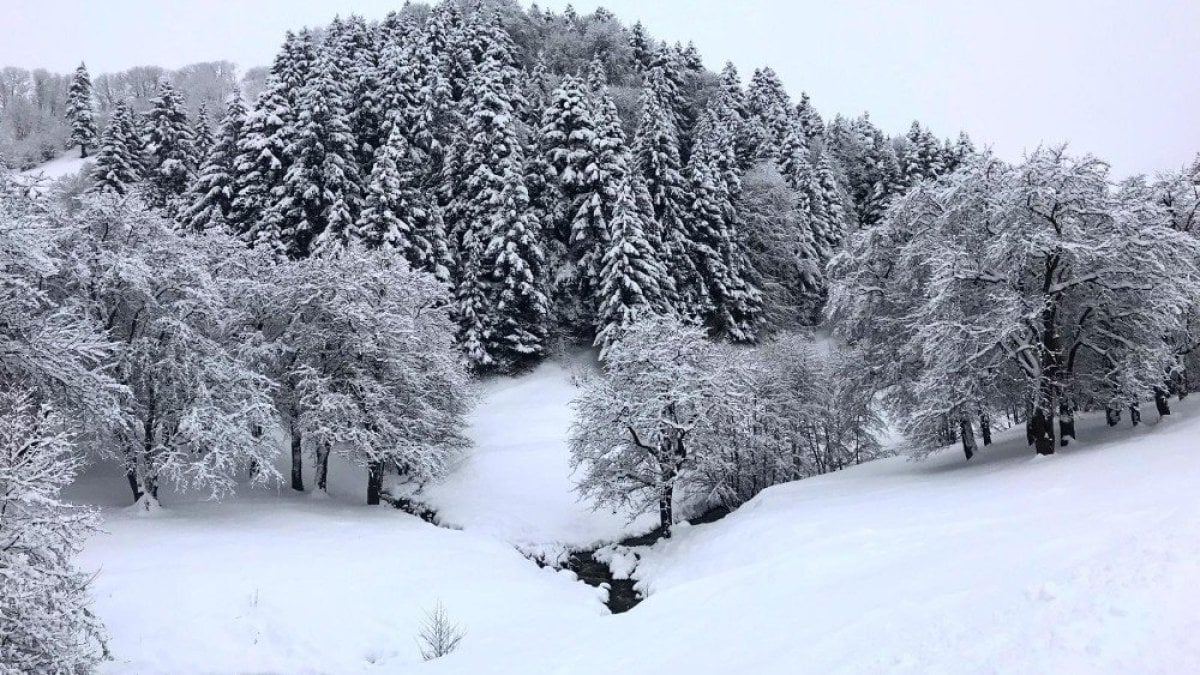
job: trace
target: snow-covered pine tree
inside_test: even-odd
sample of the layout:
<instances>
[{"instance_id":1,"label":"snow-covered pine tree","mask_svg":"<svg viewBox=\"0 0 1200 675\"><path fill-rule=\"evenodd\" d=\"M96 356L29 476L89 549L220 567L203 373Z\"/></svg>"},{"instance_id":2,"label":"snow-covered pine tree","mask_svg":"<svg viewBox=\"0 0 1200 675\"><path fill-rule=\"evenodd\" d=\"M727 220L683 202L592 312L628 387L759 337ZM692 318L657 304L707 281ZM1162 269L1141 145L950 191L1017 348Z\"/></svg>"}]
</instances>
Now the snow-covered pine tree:
<instances>
[{"instance_id":1,"label":"snow-covered pine tree","mask_svg":"<svg viewBox=\"0 0 1200 675\"><path fill-rule=\"evenodd\" d=\"M197 177L189 189L187 201L189 205L182 215L181 220L185 227L197 232L229 225L235 194L236 165L239 145L242 139L248 113L240 91L235 89L229 99L226 110L205 160L198 171Z\"/></svg>"},{"instance_id":2,"label":"snow-covered pine tree","mask_svg":"<svg viewBox=\"0 0 1200 675\"><path fill-rule=\"evenodd\" d=\"M739 230L740 224L736 204L740 190L740 180L736 167L736 152L733 131L722 121L731 119L733 113L725 108L722 97L719 93L711 102L697 129L697 141L688 169L690 191L694 196L688 221L688 236L692 258L703 279L711 299L711 311L702 318L713 334L740 342L754 341L761 316L761 295L752 280L753 272L749 265Z\"/></svg>"},{"instance_id":3,"label":"snow-covered pine tree","mask_svg":"<svg viewBox=\"0 0 1200 675\"><path fill-rule=\"evenodd\" d=\"M703 278L693 259L687 224L689 210L694 198L681 171L676 128L672 115L662 104L653 84L656 80L651 70L650 85L643 89L639 122L633 145L633 156L636 169L644 180L656 225L655 234L661 243L663 259L673 277L678 299L675 309L683 318L698 319L711 312L711 299Z\"/></svg>"},{"instance_id":4,"label":"snow-covered pine tree","mask_svg":"<svg viewBox=\"0 0 1200 675\"><path fill-rule=\"evenodd\" d=\"M749 118L755 122L755 133L759 138L757 153L758 158L762 159L775 157L793 123L794 113L790 99L780 79L773 69L768 67L756 69L751 78L746 93L746 105Z\"/></svg>"},{"instance_id":5,"label":"snow-covered pine tree","mask_svg":"<svg viewBox=\"0 0 1200 675\"><path fill-rule=\"evenodd\" d=\"M898 157L900 168L900 181L906 187L910 187L923 180L933 179L945 172L942 149L936 137L915 120L904 138L903 151Z\"/></svg>"},{"instance_id":6,"label":"snow-covered pine tree","mask_svg":"<svg viewBox=\"0 0 1200 675\"><path fill-rule=\"evenodd\" d=\"M87 158L89 148L95 147L98 135L95 118L95 109L92 94L92 84L85 64L81 63L75 72L68 89L66 113L71 125L71 143L80 146L80 157Z\"/></svg>"},{"instance_id":7,"label":"snow-covered pine tree","mask_svg":"<svg viewBox=\"0 0 1200 675\"><path fill-rule=\"evenodd\" d=\"M344 246L361 209L361 184L356 157L356 143L350 127L348 104L349 91L338 68L337 52L328 44L319 49L308 79L300 92L291 129L282 132L290 140L286 151L290 161L282 180L270 193L274 202L263 215L268 231L278 231L283 252L290 257L298 258Z\"/></svg>"},{"instance_id":8,"label":"snow-covered pine tree","mask_svg":"<svg viewBox=\"0 0 1200 675\"><path fill-rule=\"evenodd\" d=\"M206 103L201 102L198 107L193 131L196 166L201 166L207 158L215 139Z\"/></svg>"},{"instance_id":9,"label":"snow-covered pine tree","mask_svg":"<svg viewBox=\"0 0 1200 675\"><path fill-rule=\"evenodd\" d=\"M288 33L281 49L274 60L266 85L247 118L235 162L235 194L230 220L234 228L248 243L280 252L284 249L278 221L266 218L265 213L275 203L271 193L281 184L291 161L289 134L295 129L297 97L301 88L308 79L314 56L313 35L306 30L299 33Z\"/></svg>"},{"instance_id":10,"label":"snow-covered pine tree","mask_svg":"<svg viewBox=\"0 0 1200 675\"><path fill-rule=\"evenodd\" d=\"M600 356L603 360L610 344L638 318L672 313L671 300L674 295L673 279L665 267L646 232L646 218L636 204L633 184L636 178L627 175L619 186L612 215L607 224L609 229L596 296L598 300L595 345L601 348Z\"/></svg>"},{"instance_id":11,"label":"snow-covered pine tree","mask_svg":"<svg viewBox=\"0 0 1200 675\"><path fill-rule=\"evenodd\" d=\"M468 108L465 131L451 162L451 227L459 247L459 262L456 274L456 311L460 340L474 369L493 367L508 368L543 352L547 309L540 269L544 257L539 226L530 209L523 174L525 165L513 99L518 92L517 72L504 41L496 40L472 73L465 101Z\"/></svg>"},{"instance_id":12,"label":"snow-covered pine tree","mask_svg":"<svg viewBox=\"0 0 1200 675\"><path fill-rule=\"evenodd\" d=\"M109 191L124 195L141 179L140 142L137 138L131 110L127 102L121 99L116 105L103 134L93 170L95 181L92 190L98 192Z\"/></svg>"},{"instance_id":13,"label":"snow-covered pine tree","mask_svg":"<svg viewBox=\"0 0 1200 675\"><path fill-rule=\"evenodd\" d=\"M0 387L0 587L0 669L7 673L89 673L108 656L105 630L91 610L88 594L90 575L74 567L73 560L89 535L97 530L98 518L93 510L65 503L59 492L71 482L83 462L67 436L69 423L48 408L38 408L29 394Z\"/></svg>"},{"instance_id":14,"label":"snow-covered pine tree","mask_svg":"<svg viewBox=\"0 0 1200 675\"><path fill-rule=\"evenodd\" d=\"M449 281L452 262L439 207L420 183L421 175L417 165L420 155L408 142L400 127L394 125L386 143L376 150L372 169L367 181L363 210L354 228L354 236L370 247L385 246L401 253L413 269L430 273L443 282Z\"/></svg>"},{"instance_id":15,"label":"snow-covered pine tree","mask_svg":"<svg viewBox=\"0 0 1200 675\"><path fill-rule=\"evenodd\" d=\"M492 218L490 240L484 254L496 287L494 291L496 319L489 351L503 368L510 370L526 366L545 353L548 334L549 301L544 291L543 255L540 225L531 209L523 175L523 159L518 152L503 159L501 166L502 187Z\"/></svg>"},{"instance_id":16,"label":"snow-covered pine tree","mask_svg":"<svg viewBox=\"0 0 1200 675\"><path fill-rule=\"evenodd\" d=\"M813 106L807 93L802 91L800 100L796 107L796 116L807 143L812 145L814 141L823 136L825 125L820 115Z\"/></svg>"},{"instance_id":17,"label":"snow-covered pine tree","mask_svg":"<svg viewBox=\"0 0 1200 675\"><path fill-rule=\"evenodd\" d=\"M630 28L629 35L630 46L632 51L633 62L634 68L640 72L648 71L651 67L654 54L657 48L653 39L649 37L642 23L638 21Z\"/></svg>"},{"instance_id":18,"label":"snow-covered pine tree","mask_svg":"<svg viewBox=\"0 0 1200 675\"><path fill-rule=\"evenodd\" d=\"M196 154L193 131L189 123L182 97L165 78L160 83L157 96L151 100L151 109L147 112L146 151L147 160L145 176L148 183L150 203L173 214L178 207L177 203L189 186L196 163Z\"/></svg>"}]
</instances>

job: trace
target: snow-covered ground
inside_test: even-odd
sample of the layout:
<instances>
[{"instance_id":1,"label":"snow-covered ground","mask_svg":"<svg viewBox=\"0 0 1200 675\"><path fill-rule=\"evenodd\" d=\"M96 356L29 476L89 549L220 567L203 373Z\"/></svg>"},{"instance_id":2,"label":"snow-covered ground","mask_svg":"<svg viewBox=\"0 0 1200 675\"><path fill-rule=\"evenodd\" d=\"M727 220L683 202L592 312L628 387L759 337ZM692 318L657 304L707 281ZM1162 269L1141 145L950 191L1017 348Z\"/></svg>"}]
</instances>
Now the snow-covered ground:
<instances>
[{"instance_id":1,"label":"snow-covered ground","mask_svg":"<svg viewBox=\"0 0 1200 675\"><path fill-rule=\"evenodd\" d=\"M1198 672L1200 658L1200 401L1175 404L1178 415L1133 429L1108 430L1097 418L1080 418L1081 441L1050 458L1034 458L1015 429L968 463L952 448L918 464L895 458L769 490L721 522L679 529L671 541L624 556L650 597L627 614L608 615L595 591L566 573L540 569L519 554L512 545L607 538L625 531L624 519L577 504L569 490L564 432L569 421L570 369L550 364L525 377L488 383L471 432L480 446L443 485L427 495L462 532L437 528L395 510L362 506L362 475L335 465L331 500L267 491L248 492L219 504L168 494L157 517L136 517L118 505L127 501L120 475L93 470L71 492L75 499L103 505L108 532L90 541L80 564L99 571L94 586L95 608L113 635L111 673L276 672L612 673L1041 672ZM413 639L422 613L440 599L468 633L458 653L422 665Z\"/></svg>"},{"instance_id":2,"label":"snow-covered ground","mask_svg":"<svg viewBox=\"0 0 1200 675\"><path fill-rule=\"evenodd\" d=\"M27 180L37 179L48 182L77 174L86 165L90 165L94 160L94 156L85 159L81 158L78 147L73 147L56 158L38 166L19 173L18 175Z\"/></svg>"},{"instance_id":3,"label":"snow-covered ground","mask_svg":"<svg viewBox=\"0 0 1200 675\"><path fill-rule=\"evenodd\" d=\"M653 529L657 518L650 514L630 524L628 514L594 509L586 502L581 502L573 490L567 438L572 418L570 403L579 391L574 382L594 369L589 352L562 362L548 362L521 378L496 378L483 383L482 403L472 414L470 435L475 446L445 481L427 488L420 499L436 509L443 522L474 532L491 535L527 549L556 544L585 546L619 539Z\"/></svg>"}]
</instances>

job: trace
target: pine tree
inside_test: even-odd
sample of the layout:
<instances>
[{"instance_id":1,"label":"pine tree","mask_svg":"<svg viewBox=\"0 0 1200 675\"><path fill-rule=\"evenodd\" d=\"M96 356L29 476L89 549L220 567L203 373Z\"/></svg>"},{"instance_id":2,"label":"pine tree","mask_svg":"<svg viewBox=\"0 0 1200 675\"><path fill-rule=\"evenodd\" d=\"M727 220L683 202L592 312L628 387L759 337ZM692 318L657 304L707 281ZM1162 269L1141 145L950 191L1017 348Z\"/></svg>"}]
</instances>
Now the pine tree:
<instances>
[{"instance_id":1,"label":"pine tree","mask_svg":"<svg viewBox=\"0 0 1200 675\"><path fill-rule=\"evenodd\" d=\"M904 138L903 151L898 158L900 169L900 181L906 187L910 187L923 180L933 179L945 172L942 150L936 137L918 123L914 121Z\"/></svg>"},{"instance_id":2,"label":"pine tree","mask_svg":"<svg viewBox=\"0 0 1200 675\"><path fill-rule=\"evenodd\" d=\"M263 216L270 230L279 232L282 249L289 257L297 258L339 248L347 242L361 207L361 184L355 152L356 148L347 108L348 92L332 50L324 49L319 52L308 81L301 91L293 127L283 133L291 140L286 151L291 161L281 183L270 193L275 202Z\"/></svg>"},{"instance_id":3,"label":"pine tree","mask_svg":"<svg viewBox=\"0 0 1200 675\"><path fill-rule=\"evenodd\" d=\"M411 147L399 127L393 127L386 143L377 149L365 192L363 211L354 228L355 237L362 240L369 246L386 246L400 252L413 268L431 273L440 280L448 282L451 266L445 232L437 205L420 185L417 165L419 153Z\"/></svg>"},{"instance_id":4,"label":"pine tree","mask_svg":"<svg viewBox=\"0 0 1200 675\"><path fill-rule=\"evenodd\" d=\"M140 164L139 157L133 153L140 148L140 143L136 137L131 110L127 102L121 99L116 105L101 140L93 172L95 183L92 190L97 192L110 191L125 195L140 179Z\"/></svg>"},{"instance_id":5,"label":"pine tree","mask_svg":"<svg viewBox=\"0 0 1200 675\"><path fill-rule=\"evenodd\" d=\"M187 202L189 204L180 221L192 231L200 231L227 226L232 212L235 193L236 164L239 144L242 140L248 113L240 91L235 89L231 96L216 135L195 180L189 189Z\"/></svg>"},{"instance_id":6,"label":"pine tree","mask_svg":"<svg viewBox=\"0 0 1200 675\"><path fill-rule=\"evenodd\" d=\"M666 269L645 230L646 219L636 205L632 176L627 176L619 186L610 223L599 286L595 345L600 346L602 359L608 347L621 332L639 318L648 314L667 314L671 312L670 299L674 294L673 279Z\"/></svg>"},{"instance_id":7,"label":"pine tree","mask_svg":"<svg viewBox=\"0 0 1200 675\"><path fill-rule=\"evenodd\" d=\"M640 119L633 145L633 157L638 172L644 180L648 198L652 208L666 263L674 279L678 297L676 310L684 317L695 318L705 316L711 308L709 293L702 276L693 261L687 226L688 213L694 199L681 172L676 128L671 115L663 106L653 88L648 86L642 94Z\"/></svg>"},{"instance_id":8,"label":"pine tree","mask_svg":"<svg viewBox=\"0 0 1200 675\"><path fill-rule=\"evenodd\" d=\"M199 167L203 165L215 141L206 103L201 102L198 107L193 131L196 166Z\"/></svg>"},{"instance_id":9,"label":"pine tree","mask_svg":"<svg viewBox=\"0 0 1200 675\"><path fill-rule=\"evenodd\" d=\"M640 73L650 70L655 49L654 41L649 37L642 23L638 20L630 30L629 40L632 51L634 66Z\"/></svg>"},{"instance_id":10,"label":"pine tree","mask_svg":"<svg viewBox=\"0 0 1200 675\"><path fill-rule=\"evenodd\" d=\"M235 194L229 223L249 243L279 252L283 251L282 234L278 229L279 223L263 216L274 203L272 193L280 186L292 160L289 134L296 129L297 94L308 78L314 56L312 35L306 31L296 34L289 32L272 66L266 85L246 120L235 163Z\"/></svg>"},{"instance_id":11,"label":"pine tree","mask_svg":"<svg viewBox=\"0 0 1200 675\"><path fill-rule=\"evenodd\" d=\"M150 189L151 203L170 212L175 210L178 199L187 191L195 165L196 157L193 132L186 115L183 99L166 79L160 83L159 95L151 101L151 108L147 115L146 154L147 158L146 176Z\"/></svg>"},{"instance_id":12,"label":"pine tree","mask_svg":"<svg viewBox=\"0 0 1200 675\"><path fill-rule=\"evenodd\" d=\"M736 166L736 149L733 131L720 121L731 117L719 93L712 101L699 125L697 142L688 170L689 183L693 197L688 224L688 237L692 259L703 279L712 302L703 320L712 333L741 342L755 341L757 325L761 321L762 298L753 281L753 274L740 233L740 217L736 206L740 191L740 179Z\"/></svg>"},{"instance_id":13,"label":"pine tree","mask_svg":"<svg viewBox=\"0 0 1200 675\"><path fill-rule=\"evenodd\" d=\"M517 90L517 71L510 61L507 44L496 40L489 49L482 63L473 71L467 92L468 118L452 160L448 160L451 228L459 245L459 262L455 277L456 317L459 324L459 339L473 367L480 370L492 367L510 368L544 352L546 301L541 287L540 268L543 257L539 227L532 215L524 182L524 161L513 103Z\"/></svg>"},{"instance_id":14,"label":"pine tree","mask_svg":"<svg viewBox=\"0 0 1200 675\"><path fill-rule=\"evenodd\" d=\"M85 64L81 63L75 72L67 93L67 117L71 124L71 142L80 146L80 156L84 158L88 157L88 149L95 145L98 134L95 119L95 110L92 95L92 84Z\"/></svg>"},{"instance_id":15,"label":"pine tree","mask_svg":"<svg viewBox=\"0 0 1200 675\"><path fill-rule=\"evenodd\" d=\"M796 107L796 115L804 135L806 141L811 144L816 139L822 136L824 132L824 123L820 115L812 105L807 92L802 92L800 101Z\"/></svg>"},{"instance_id":16,"label":"pine tree","mask_svg":"<svg viewBox=\"0 0 1200 675\"><path fill-rule=\"evenodd\" d=\"M790 100L777 74L770 67L755 70L746 92L747 112L756 125L755 133L758 137L757 154L760 158L775 157L777 149L781 146L792 124L793 112Z\"/></svg>"}]
</instances>

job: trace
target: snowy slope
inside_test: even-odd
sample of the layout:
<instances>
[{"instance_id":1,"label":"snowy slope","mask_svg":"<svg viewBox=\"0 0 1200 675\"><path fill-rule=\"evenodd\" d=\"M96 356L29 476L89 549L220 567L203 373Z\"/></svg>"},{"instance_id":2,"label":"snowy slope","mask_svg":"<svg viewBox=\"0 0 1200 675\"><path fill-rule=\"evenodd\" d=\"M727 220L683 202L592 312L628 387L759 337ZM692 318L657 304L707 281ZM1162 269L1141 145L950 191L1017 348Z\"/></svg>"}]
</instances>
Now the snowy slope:
<instances>
[{"instance_id":1,"label":"snowy slope","mask_svg":"<svg viewBox=\"0 0 1200 675\"><path fill-rule=\"evenodd\" d=\"M474 446L443 482L427 487L421 499L436 509L442 521L475 532L489 534L527 549L546 544L583 546L615 540L652 529L656 519L650 514L630 524L627 514L593 509L588 503L580 501L573 489L567 438L572 416L570 403L579 392L573 380L593 369L590 353L581 353L563 363L547 362L528 375L517 378L496 378L484 383L481 402L472 415L470 433Z\"/></svg>"},{"instance_id":2,"label":"snowy slope","mask_svg":"<svg viewBox=\"0 0 1200 675\"><path fill-rule=\"evenodd\" d=\"M19 173L19 175L27 179L38 179L49 181L77 174L85 165L89 165L94 161L94 157L83 159L79 157L79 149L75 147L68 150L60 156L36 167Z\"/></svg>"},{"instance_id":3,"label":"snowy slope","mask_svg":"<svg viewBox=\"0 0 1200 675\"><path fill-rule=\"evenodd\" d=\"M605 538L624 529L622 518L592 513L569 493L564 440L571 369L549 364L527 377L488 382L472 431L481 446L432 497L462 531L439 529L392 509L361 506L362 476L335 465L331 500L260 490L217 504L184 495L167 495L160 517L137 518L118 506L129 501L120 476L93 470L71 493L79 501L103 504L108 533L92 538L80 562L96 571L95 608L113 635L111 673L319 672L324 673L723 673L1198 672L1200 659L1200 400L1176 405L1178 415L1134 429L1107 430L1098 419L1080 419L1082 441L1049 458L1035 459L1013 431L968 463L953 449L918 464L895 458L768 490L722 522L680 529L672 541L641 551L634 575L650 597L627 614L608 615L594 590L566 573L537 568L510 544ZM413 639L422 613L440 599L468 633L458 653L422 665Z\"/></svg>"},{"instance_id":4,"label":"snowy slope","mask_svg":"<svg viewBox=\"0 0 1200 675\"><path fill-rule=\"evenodd\" d=\"M1080 423L1085 440L1050 458L1034 459L1015 429L969 464L958 451L945 451L921 464L894 457L835 474L770 489L721 522L680 530L673 540L644 552L635 575L651 596L631 612L581 625L562 649L527 648L498 655L465 650L436 665L446 672L539 673L819 673L1102 672L1173 673L1200 672L1200 423L1196 402L1187 402L1180 415L1133 430L1108 431L1095 417Z\"/></svg>"}]
</instances>

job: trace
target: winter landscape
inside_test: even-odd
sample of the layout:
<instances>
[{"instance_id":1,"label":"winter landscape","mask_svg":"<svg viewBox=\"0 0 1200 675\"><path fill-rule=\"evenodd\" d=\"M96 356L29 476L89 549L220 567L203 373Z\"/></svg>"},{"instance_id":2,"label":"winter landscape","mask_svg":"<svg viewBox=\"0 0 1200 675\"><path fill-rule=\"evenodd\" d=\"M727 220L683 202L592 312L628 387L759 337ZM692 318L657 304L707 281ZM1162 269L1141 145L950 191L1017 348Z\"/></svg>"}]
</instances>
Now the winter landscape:
<instances>
[{"instance_id":1,"label":"winter landscape","mask_svg":"<svg viewBox=\"0 0 1200 675\"><path fill-rule=\"evenodd\" d=\"M99 10L84 1L15 2L0 9L19 35L0 56L0 674L83 673L1200 673L1200 395L1200 290L1200 92L1195 83L1197 6L1164 0L1143 11L1070 2L1020 13L1045 24L977 34L990 19L937 2L892 10L864 2L818 11L783 2L747 3L741 25L704 0L640 7L504 1L379 2L139 3ZM855 61L802 59L779 32L721 42L760 21L805 28L805 37L920 68L881 75L897 88L854 86ZM145 62L160 40L122 40L121 22L145 31L186 21L228 60ZM1093 109L1057 124L1067 100L1125 62L1136 122ZM1005 115L986 117L962 82L911 99L900 92L951 79L966 58ZM923 99L963 107L962 129L921 122ZM1030 45L1053 34L1062 46L987 62L988 45ZM937 32L976 51L906 48ZM1103 43L1115 54L1081 67L1076 46ZM742 61L775 38L777 64ZM1012 100L1018 92L1055 92L1038 107ZM1006 90L1001 63L1029 82ZM861 98L884 113L842 108ZM1105 123L1129 134L1106 142Z\"/></svg>"}]
</instances>

